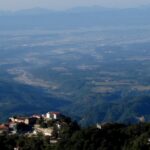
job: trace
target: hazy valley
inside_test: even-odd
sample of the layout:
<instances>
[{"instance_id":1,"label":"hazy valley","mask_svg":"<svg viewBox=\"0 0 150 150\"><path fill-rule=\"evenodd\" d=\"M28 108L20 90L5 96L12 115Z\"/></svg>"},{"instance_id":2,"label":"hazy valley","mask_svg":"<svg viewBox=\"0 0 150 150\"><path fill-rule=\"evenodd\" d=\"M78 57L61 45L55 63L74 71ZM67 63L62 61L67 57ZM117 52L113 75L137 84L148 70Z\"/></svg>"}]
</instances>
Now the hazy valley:
<instances>
[{"instance_id":1,"label":"hazy valley","mask_svg":"<svg viewBox=\"0 0 150 150\"><path fill-rule=\"evenodd\" d=\"M77 11L65 12L62 16L58 13L51 13L43 12L39 14L46 16L50 15L52 20L47 21L45 17L46 22L42 21L41 16L33 14L35 21L31 21L27 14L23 12L19 14L5 14L5 20L1 14L0 18L4 21L0 23L1 30L0 33L0 108L0 119L4 121L9 115L22 114L31 114L35 112L41 113L49 110L60 111L74 118L84 125L91 124L98 122L116 121L121 122L136 122L139 117L144 116L146 120L150 120L150 112L149 108L150 104L150 51L150 28L146 13L149 9L145 9L145 15L140 9L141 16L135 17L135 22L132 22L133 13L127 22L127 11L123 10L118 17L125 21L121 24L117 24L117 19L113 16L120 11L114 11L103 10L105 20L101 19L103 15L98 15L94 18L86 18L83 22L81 21L87 12ZM67 20L61 24L61 17ZM139 22L138 18L143 18L143 23ZM91 11L94 16L98 11ZM70 18L75 19L75 22L70 22ZM27 24L22 23L23 18ZM129 10L132 12L137 10ZM111 17L115 19L110 20ZM110 15L112 12L115 14ZM21 18L20 22L18 18Z\"/></svg>"}]
</instances>

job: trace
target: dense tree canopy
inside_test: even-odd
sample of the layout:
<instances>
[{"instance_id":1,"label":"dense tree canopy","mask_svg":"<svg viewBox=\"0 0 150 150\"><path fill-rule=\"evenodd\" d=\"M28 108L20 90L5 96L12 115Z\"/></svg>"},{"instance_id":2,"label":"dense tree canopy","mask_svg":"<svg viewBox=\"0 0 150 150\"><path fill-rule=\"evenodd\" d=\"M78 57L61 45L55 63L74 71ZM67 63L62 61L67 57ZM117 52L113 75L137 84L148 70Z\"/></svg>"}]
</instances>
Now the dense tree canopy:
<instances>
[{"instance_id":1,"label":"dense tree canopy","mask_svg":"<svg viewBox=\"0 0 150 150\"><path fill-rule=\"evenodd\" d=\"M51 144L50 141L51 140L49 137L45 137L41 135L39 135L35 137L30 137L23 135L8 135L6 134L0 135L0 145L1 149L10 150L11 150L15 147L19 147L22 150L63 150L61 149L68 150L121 150L150 150L150 124L148 123L142 123L134 125L112 124L106 124L102 126L102 129L99 129L94 126L92 127L84 128L80 129L80 128L76 122L70 122L70 126L64 126L61 130L60 136L58 142L59 143Z\"/></svg>"}]
</instances>

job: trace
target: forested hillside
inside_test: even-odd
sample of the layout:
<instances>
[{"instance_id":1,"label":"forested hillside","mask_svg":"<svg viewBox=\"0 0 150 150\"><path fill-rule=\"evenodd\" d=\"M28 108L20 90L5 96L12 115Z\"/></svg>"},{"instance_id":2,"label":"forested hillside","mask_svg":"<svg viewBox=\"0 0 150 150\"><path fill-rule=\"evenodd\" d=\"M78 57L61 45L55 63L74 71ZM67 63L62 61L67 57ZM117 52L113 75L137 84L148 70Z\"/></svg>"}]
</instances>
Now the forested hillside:
<instances>
[{"instance_id":1,"label":"forested hillside","mask_svg":"<svg viewBox=\"0 0 150 150\"><path fill-rule=\"evenodd\" d=\"M51 139L50 139L41 135L39 135L35 137L30 137L19 135L0 135L0 147L3 149L7 150L11 150L15 147L20 149L23 150L63 150L61 149L70 150L150 150L150 124L148 123L142 123L134 125L114 124L108 124L110 123L103 125L101 129L99 129L93 126L93 127L79 129L79 128L69 126L61 131L61 137L58 143L49 144Z\"/></svg>"}]
</instances>

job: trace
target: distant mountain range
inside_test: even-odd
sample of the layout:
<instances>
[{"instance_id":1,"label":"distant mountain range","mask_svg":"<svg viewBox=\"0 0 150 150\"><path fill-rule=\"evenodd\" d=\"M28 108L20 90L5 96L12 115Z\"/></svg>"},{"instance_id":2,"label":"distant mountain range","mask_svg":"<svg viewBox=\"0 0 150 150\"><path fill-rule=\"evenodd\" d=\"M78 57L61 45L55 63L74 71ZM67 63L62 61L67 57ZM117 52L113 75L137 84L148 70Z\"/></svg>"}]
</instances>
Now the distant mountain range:
<instances>
[{"instance_id":1,"label":"distant mountain range","mask_svg":"<svg viewBox=\"0 0 150 150\"><path fill-rule=\"evenodd\" d=\"M29 9L25 9L13 11L4 11L0 10L0 15L23 15L21 14L28 15L37 15L41 14L56 13L87 13L104 12L130 12L128 13L133 12L142 12L149 11L150 7L149 4L148 6L144 6L132 8L109 8L97 6L85 7L76 7L69 9L65 10L61 10L59 11L43 8L37 8L39 7Z\"/></svg>"},{"instance_id":2,"label":"distant mountain range","mask_svg":"<svg viewBox=\"0 0 150 150\"><path fill-rule=\"evenodd\" d=\"M12 29L29 29L38 28L59 29L88 27L101 26L105 26L132 25L149 25L150 22L149 17L150 10L148 6L146 7L132 8L120 9L108 8L98 7L94 6L96 7L81 7L63 11L52 11L47 9L37 8L30 9L17 11L14 12L0 11L0 18L1 20L0 25L0 29L2 30L7 29L5 30Z\"/></svg>"}]
</instances>

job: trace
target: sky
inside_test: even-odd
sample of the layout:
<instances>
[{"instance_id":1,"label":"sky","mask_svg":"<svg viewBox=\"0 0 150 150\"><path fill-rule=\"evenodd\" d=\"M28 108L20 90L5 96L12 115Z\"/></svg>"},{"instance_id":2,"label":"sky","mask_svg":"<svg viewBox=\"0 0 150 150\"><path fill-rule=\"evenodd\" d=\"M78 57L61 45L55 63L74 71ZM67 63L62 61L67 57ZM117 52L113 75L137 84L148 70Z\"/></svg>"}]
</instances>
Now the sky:
<instances>
[{"instance_id":1,"label":"sky","mask_svg":"<svg viewBox=\"0 0 150 150\"><path fill-rule=\"evenodd\" d=\"M120 8L129 7L136 7L144 5L150 5L150 1L148 0L0 0L0 10L16 10L27 9L40 7L41 8L46 8L54 10L60 10L69 9L74 7L87 6L94 6L111 7L116 7Z\"/></svg>"}]
</instances>

